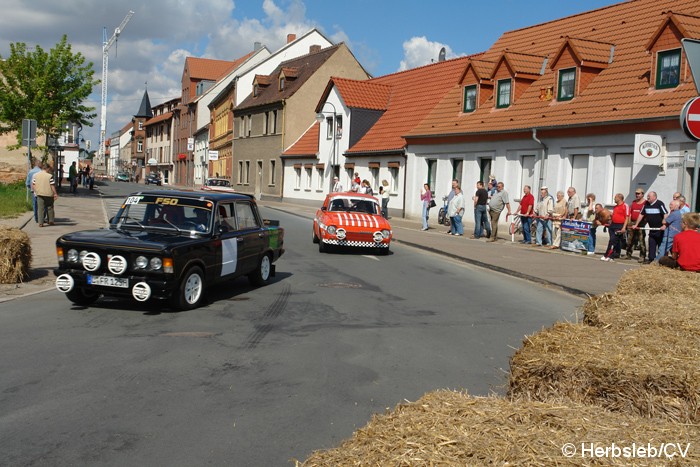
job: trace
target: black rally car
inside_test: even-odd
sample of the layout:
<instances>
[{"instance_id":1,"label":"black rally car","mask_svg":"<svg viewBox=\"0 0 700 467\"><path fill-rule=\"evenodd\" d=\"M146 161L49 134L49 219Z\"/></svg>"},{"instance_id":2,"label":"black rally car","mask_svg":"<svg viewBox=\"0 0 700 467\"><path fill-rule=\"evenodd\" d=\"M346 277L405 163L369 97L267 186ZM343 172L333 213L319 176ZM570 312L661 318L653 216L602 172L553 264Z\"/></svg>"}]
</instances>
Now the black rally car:
<instances>
[{"instance_id":1,"label":"black rally car","mask_svg":"<svg viewBox=\"0 0 700 467\"><path fill-rule=\"evenodd\" d=\"M263 221L253 197L240 194L192 192L188 191L143 191L128 196L107 229L74 232L58 238L56 244L58 267L55 271L57 289L65 293L68 299L79 305L89 305L102 296L130 296L141 302L153 299L168 299L173 307L179 309L190 309L199 306L206 287L244 275L255 285L266 285L276 269L273 264L283 253L284 231L273 221Z\"/></svg>"}]
</instances>

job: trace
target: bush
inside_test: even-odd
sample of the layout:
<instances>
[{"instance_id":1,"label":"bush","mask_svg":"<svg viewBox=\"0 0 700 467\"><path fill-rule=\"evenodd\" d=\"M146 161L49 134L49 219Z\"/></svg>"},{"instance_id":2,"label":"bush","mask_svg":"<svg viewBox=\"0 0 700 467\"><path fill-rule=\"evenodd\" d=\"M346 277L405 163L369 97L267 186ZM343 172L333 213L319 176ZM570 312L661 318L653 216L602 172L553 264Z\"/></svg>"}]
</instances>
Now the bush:
<instances>
[{"instance_id":1,"label":"bush","mask_svg":"<svg viewBox=\"0 0 700 467\"><path fill-rule=\"evenodd\" d=\"M27 200L26 187L24 181L19 181L9 184L0 183L0 218L15 217L33 209L30 193L29 202Z\"/></svg>"}]
</instances>

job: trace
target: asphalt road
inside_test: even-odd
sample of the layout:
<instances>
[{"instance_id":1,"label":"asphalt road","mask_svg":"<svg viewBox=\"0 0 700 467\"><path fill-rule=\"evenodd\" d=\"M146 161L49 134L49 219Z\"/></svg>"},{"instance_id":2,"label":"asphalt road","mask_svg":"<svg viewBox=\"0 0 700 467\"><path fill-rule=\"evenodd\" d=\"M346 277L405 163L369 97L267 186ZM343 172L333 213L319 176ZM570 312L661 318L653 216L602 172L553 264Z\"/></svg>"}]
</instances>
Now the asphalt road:
<instances>
[{"instance_id":1,"label":"asphalt road","mask_svg":"<svg viewBox=\"0 0 700 467\"><path fill-rule=\"evenodd\" d=\"M312 450L333 447L376 414L438 388L466 389L471 394L503 393L509 357L525 335L561 319L572 319L579 299L508 277L470 267L407 247L393 245L391 255L381 257L352 253L320 254L311 241L310 220L268 209L263 215L279 219L286 230L286 250L271 286L253 290L244 278L234 281L228 289L211 291L207 307L177 314L134 302L101 300L89 308L73 307L59 292L48 292L0 305L0 465L226 465L259 466L288 465L291 458L304 459Z\"/></svg>"}]
</instances>

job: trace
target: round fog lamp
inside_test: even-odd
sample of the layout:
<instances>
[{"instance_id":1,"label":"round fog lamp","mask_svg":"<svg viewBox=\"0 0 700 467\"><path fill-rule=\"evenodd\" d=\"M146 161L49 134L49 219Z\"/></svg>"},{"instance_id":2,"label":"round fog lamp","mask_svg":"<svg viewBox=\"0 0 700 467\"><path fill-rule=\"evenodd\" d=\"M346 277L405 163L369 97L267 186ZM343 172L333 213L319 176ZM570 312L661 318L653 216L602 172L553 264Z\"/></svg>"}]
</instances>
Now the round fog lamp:
<instances>
[{"instance_id":1,"label":"round fog lamp","mask_svg":"<svg viewBox=\"0 0 700 467\"><path fill-rule=\"evenodd\" d=\"M161 269L162 265L162 261L160 258L156 257L155 257L150 260L150 265L152 269L157 270Z\"/></svg>"},{"instance_id":2,"label":"round fog lamp","mask_svg":"<svg viewBox=\"0 0 700 467\"><path fill-rule=\"evenodd\" d=\"M335 234L336 232L336 227L334 226L328 226L327 228L327 232L330 234Z\"/></svg>"}]
</instances>

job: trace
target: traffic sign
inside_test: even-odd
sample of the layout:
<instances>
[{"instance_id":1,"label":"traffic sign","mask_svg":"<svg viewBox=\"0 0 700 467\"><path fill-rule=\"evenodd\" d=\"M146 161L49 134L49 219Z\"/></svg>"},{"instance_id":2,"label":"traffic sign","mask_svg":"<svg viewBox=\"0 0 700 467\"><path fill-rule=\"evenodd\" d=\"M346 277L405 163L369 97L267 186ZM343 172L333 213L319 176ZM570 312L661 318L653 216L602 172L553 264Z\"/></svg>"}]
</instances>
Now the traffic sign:
<instances>
[{"instance_id":1,"label":"traffic sign","mask_svg":"<svg viewBox=\"0 0 700 467\"><path fill-rule=\"evenodd\" d=\"M688 101L683 108L680 115L682 127L687 135L692 139L700 142L700 97L696 97Z\"/></svg>"}]
</instances>

